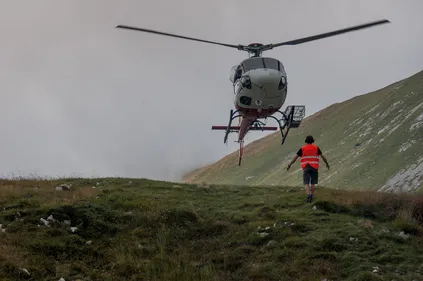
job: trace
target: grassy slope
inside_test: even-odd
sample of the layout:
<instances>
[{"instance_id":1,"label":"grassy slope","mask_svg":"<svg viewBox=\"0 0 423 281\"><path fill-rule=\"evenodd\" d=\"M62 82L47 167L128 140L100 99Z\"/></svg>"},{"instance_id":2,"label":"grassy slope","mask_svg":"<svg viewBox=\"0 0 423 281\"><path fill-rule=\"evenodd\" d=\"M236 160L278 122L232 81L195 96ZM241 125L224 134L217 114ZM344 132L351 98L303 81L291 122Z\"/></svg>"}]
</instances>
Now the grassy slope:
<instances>
[{"instance_id":1,"label":"grassy slope","mask_svg":"<svg viewBox=\"0 0 423 281\"><path fill-rule=\"evenodd\" d=\"M297 189L280 187L176 185L171 183L130 179L65 180L73 185L71 191L53 191L58 181L0 181L0 223L5 232L0 232L0 280L58 280L62 277L66 280L241 280L334 280L421 280L423 276L423 231L417 222L423 223L423 198L414 206L408 197L381 193L339 191L321 188L317 191L316 202L309 204L303 203L304 191ZM56 221L46 228L39 218L47 219L51 214ZM259 227L267 228L265 238L257 233ZM411 236L406 239L397 234L401 231ZM77 226L78 230L72 234L70 226ZM380 271L371 273L377 265ZM65 220L69 220L71 225L66 225ZM29 271L29 277L23 270Z\"/></svg>"},{"instance_id":2,"label":"grassy slope","mask_svg":"<svg viewBox=\"0 0 423 281\"><path fill-rule=\"evenodd\" d=\"M330 162L332 167L329 172L323 167L321 171L321 184L328 186L336 186L344 188L380 188L386 183L387 179L397 174L401 169L414 168L414 177L409 177L398 175L385 189L417 190L421 185L417 178L423 175L423 153L419 141L423 136L423 71L411 77L369 94L358 96L344 102L332 105L310 117L306 118L300 128L291 130L286 142L282 147L280 143L280 133L276 132L247 146L244 160L241 167L237 166L237 151L213 164L195 171L186 175L185 182L203 182L233 184L270 185L274 184L297 185L301 184L301 173L299 165L288 173L285 169L287 164L304 141L306 135L312 134ZM409 144L410 146L404 151L400 151L401 147L405 148ZM393 187L397 183L397 187Z\"/></svg>"}]
</instances>

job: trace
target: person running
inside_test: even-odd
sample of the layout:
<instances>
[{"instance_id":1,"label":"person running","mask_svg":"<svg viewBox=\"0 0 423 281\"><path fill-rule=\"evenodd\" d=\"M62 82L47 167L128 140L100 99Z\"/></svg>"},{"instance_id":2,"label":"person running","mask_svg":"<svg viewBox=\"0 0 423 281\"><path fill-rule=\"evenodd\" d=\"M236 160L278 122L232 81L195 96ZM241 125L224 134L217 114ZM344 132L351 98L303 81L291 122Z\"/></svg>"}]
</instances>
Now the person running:
<instances>
[{"instance_id":1,"label":"person running","mask_svg":"<svg viewBox=\"0 0 423 281\"><path fill-rule=\"evenodd\" d=\"M318 171L319 167L320 157L322 158L326 165L327 169L331 168L330 167L327 160L323 154L318 146L314 144L314 138L310 135L306 137L305 142L306 144L302 146L287 167L287 172L300 156L301 159L300 162L303 173L303 181L307 195L306 202L310 202L312 201L315 188L315 185L318 184Z\"/></svg>"}]
</instances>

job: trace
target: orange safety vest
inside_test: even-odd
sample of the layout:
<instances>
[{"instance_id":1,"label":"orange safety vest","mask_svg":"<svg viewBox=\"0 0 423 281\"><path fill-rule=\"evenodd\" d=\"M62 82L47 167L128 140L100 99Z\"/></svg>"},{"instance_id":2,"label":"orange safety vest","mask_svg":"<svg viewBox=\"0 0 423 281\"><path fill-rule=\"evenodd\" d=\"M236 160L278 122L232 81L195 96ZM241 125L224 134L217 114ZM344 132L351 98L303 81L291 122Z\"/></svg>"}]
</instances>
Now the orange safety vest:
<instances>
[{"instance_id":1,"label":"orange safety vest","mask_svg":"<svg viewBox=\"0 0 423 281\"><path fill-rule=\"evenodd\" d=\"M312 168L318 169L319 168L319 164L320 158L318 154L318 146L311 144L307 144L303 146L302 147L302 154L300 162L302 170L303 169L307 166L308 163Z\"/></svg>"}]
</instances>

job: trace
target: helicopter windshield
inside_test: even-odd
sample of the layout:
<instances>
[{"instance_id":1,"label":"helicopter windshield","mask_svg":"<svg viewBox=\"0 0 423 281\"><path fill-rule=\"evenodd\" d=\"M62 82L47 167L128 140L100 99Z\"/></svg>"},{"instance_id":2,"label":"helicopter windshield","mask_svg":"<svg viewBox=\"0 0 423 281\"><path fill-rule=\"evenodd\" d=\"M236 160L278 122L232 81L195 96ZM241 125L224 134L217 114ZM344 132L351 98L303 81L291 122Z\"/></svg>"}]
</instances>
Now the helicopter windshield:
<instances>
[{"instance_id":1,"label":"helicopter windshield","mask_svg":"<svg viewBox=\"0 0 423 281\"><path fill-rule=\"evenodd\" d=\"M255 57L257 58L252 58L244 60L242 63L242 65L244 72L246 72L253 69L262 69L264 68L277 70L283 72L284 72L284 68L283 66L278 60L271 58Z\"/></svg>"}]
</instances>

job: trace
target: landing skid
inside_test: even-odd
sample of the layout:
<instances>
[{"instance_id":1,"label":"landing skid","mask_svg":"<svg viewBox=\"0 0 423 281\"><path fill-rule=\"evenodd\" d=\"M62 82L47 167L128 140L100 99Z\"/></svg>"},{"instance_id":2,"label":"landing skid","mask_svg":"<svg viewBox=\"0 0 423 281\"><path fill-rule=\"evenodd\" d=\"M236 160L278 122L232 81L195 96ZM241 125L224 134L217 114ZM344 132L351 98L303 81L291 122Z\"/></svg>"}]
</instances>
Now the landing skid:
<instances>
[{"instance_id":1,"label":"landing skid","mask_svg":"<svg viewBox=\"0 0 423 281\"><path fill-rule=\"evenodd\" d=\"M289 132L290 128L298 128L300 125L305 115L305 106L291 105L286 108L285 112L276 111L283 116L279 119L272 115L265 118L258 118L251 122L250 127L248 131L259 131L271 130L276 131L278 127L266 127L264 122L260 121L259 119L267 120L267 118L271 118L275 120L278 124L281 135L281 145L283 145ZM239 132L241 126L231 126L233 120L239 117L243 117L244 116L237 111L231 110L230 113L230 117L228 126L212 126L212 130L225 130L224 143L227 143L229 133L235 132ZM235 141L240 143L239 156L239 167L241 163L244 147L244 140Z\"/></svg>"}]
</instances>

